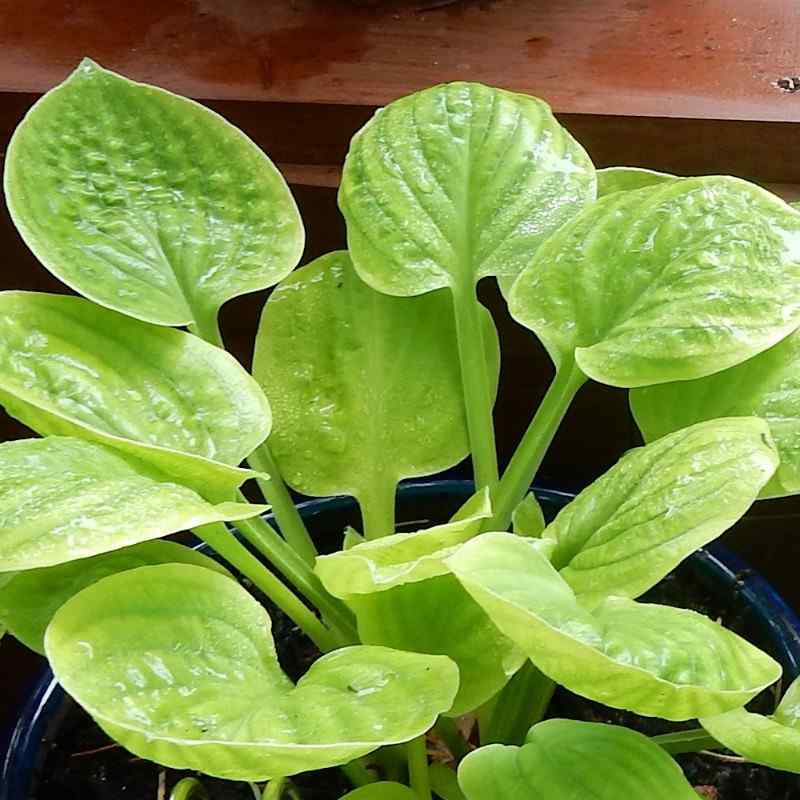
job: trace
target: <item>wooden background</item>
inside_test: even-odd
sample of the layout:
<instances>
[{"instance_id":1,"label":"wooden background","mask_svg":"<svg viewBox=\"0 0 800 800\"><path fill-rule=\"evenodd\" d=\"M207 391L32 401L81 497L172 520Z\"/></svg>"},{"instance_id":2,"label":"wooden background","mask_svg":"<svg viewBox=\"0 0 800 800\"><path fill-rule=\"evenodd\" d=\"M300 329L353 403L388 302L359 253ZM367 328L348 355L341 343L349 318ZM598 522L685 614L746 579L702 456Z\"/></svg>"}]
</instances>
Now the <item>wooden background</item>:
<instances>
[{"instance_id":1,"label":"wooden background","mask_svg":"<svg viewBox=\"0 0 800 800\"><path fill-rule=\"evenodd\" d=\"M135 79L152 82L204 101L246 131L280 165L292 185L309 230L305 261L344 244L344 228L334 200L339 169L350 138L379 105L417 88L452 79L480 80L544 97L599 165L643 165L680 174L732 173L767 185L789 198L800 196L800 165L797 150L800 95L782 91L777 83L799 71L800 18L793 0L425 0L358 7L343 0L129 0L123 4L93 0L30 0L24 4L0 0L0 152L23 113L43 91L62 80L85 54ZM542 479L552 485L576 489L593 479L638 440L623 391L591 384L581 391L542 469ZM496 420L501 459L507 459L550 379L552 369L541 347L527 332L512 324L495 289L488 282L480 288L499 325L504 357ZM797 500L764 502L725 539L800 607L800 590L793 569L800 551ZM3 207L0 211L0 289L66 290L27 253ZM0 647L0 727L39 668L39 662L6 640ZM264 293L234 300L223 309L222 326L228 345L247 365ZM0 436L7 439L28 435L19 425L0 415Z\"/></svg>"}]
</instances>

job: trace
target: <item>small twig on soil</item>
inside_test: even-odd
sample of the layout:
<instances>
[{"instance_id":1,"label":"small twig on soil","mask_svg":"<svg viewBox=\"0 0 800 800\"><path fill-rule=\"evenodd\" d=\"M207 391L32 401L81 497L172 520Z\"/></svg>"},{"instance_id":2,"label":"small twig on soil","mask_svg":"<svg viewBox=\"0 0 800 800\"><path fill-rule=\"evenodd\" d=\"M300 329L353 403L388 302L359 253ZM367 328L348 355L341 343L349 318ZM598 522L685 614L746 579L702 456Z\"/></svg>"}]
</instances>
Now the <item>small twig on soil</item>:
<instances>
[{"instance_id":1,"label":"small twig on soil","mask_svg":"<svg viewBox=\"0 0 800 800\"><path fill-rule=\"evenodd\" d=\"M113 743L97 748L85 751L76 752L71 754L70 757L74 758L90 756L114 749L118 749L122 746L116 743Z\"/></svg>"},{"instance_id":2,"label":"small twig on soil","mask_svg":"<svg viewBox=\"0 0 800 800\"><path fill-rule=\"evenodd\" d=\"M701 755L709 756L728 763L749 763L748 759L742 757L723 754L708 750L700 750Z\"/></svg>"},{"instance_id":3,"label":"small twig on soil","mask_svg":"<svg viewBox=\"0 0 800 800\"><path fill-rule=\"evenodd\" d=\"M157 800L166 800L166 773L164 770L160 770L158 778L158 787Z\"/></svg>"}]
</instances>

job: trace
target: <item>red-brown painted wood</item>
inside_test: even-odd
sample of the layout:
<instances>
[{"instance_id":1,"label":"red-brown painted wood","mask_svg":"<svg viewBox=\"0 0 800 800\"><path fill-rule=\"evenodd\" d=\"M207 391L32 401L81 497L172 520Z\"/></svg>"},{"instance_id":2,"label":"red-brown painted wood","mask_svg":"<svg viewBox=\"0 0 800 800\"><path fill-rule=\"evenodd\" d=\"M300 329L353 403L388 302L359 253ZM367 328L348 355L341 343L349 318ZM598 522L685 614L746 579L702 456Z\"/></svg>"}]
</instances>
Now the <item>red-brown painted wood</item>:
<instances>
[{"instance_id":1,"label":"red-brown painted wood","mask_svg":"<svg viewBox=\"0 0 800 800\"><path fill-rule=\"evenodd\" d=\"M364 9L344 0L132 0L122 3L93 0L0 0L0 90L39 92L61 80L84 54L127 74L198 98L378 105L428 84L455 79L478 80L542 96L560 112L641 116L788 121L800 121L800 94L784 94L773 82L800 69L800 15L794 0L397 0Z\"/></svg>"}]
</instances>

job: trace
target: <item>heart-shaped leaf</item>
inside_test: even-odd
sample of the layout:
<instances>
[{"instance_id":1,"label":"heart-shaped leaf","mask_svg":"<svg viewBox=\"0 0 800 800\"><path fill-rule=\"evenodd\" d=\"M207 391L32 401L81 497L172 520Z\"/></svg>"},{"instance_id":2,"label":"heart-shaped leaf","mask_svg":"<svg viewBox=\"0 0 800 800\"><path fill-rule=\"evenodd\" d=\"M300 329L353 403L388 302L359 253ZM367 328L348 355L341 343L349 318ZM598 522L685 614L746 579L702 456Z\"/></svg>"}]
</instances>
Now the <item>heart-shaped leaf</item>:
<instances>
[{"instance_id":1,"label":"heart-shaped leaf","mask_svg":"<svg viewBox=\"0 0 800 800\"><path fill-rule=\"evenodd\" d=\"M547 240L514 285L509 306L515 318L539 336L556 365L571 364L574 358L584 375L610 385L632 387L702 377L741 362L780 341L800 325L800 214L774 195L750 183L726 176L677 180L627 192L616 192L597 201Z\"/></svg>"},{"instance_id":2,"label":"heart-shaped leaf","mask_svg":"<svg viewBox=\"0 0 800 800\"><path fill-rule=\"evenodd\" d=\"M597 170L597 194L599 198L618 191L628 191L678 180L677 176L652 170L632 167L610 167Z\"/></svg>"},{"instance_id":3,"label":"heart-shaped leaf","mask_svg":"<svg viewBox=\"0 0 800 800\"><path fill-rule=\"evenodd\" d=\"M75 436L104 444L145 461L206 496L226 500L250 473L237 465L265 439L270 429L270 406L256 383L230 355L190 334L140 322L77 297L11 291L0 293L0 402L14 416L39 433Z\"/></svg>"},{"instance_id":4,"label":"heart-shaped leaf","mask_svg":"<svg viewBox=\"0 0 800 800\"><path fill-rule=\"evenodd\" d=\"M731 632L698 613L665 606L641 604L625 598L609 598L590 612L580 605L574 593L541 551L541 541L503 533L486 533L463 545L446 563L503 634L518 644L544 674L577 694L614 707L677 721L739 707L780 677L781 668L773 659Z\"/></svg>"},{"instance_id":5,"label":"heart-shaped leaf","mask_svg":"<svg viewBox=\"0 0 800 800\"><path fill-rule=\"evenodd\" d=\"M328 591L347 602L356 613L360 639L365 643L418 652L449 656L458 665L461 677L459 690L451 714L457 715L473 710L494 695L520 667L525 659L521 651L497 630L485 613L450 574L443 561L456 546L477 534L482 520L491 515L488 489L472 497L458 515L459 520L413 533L402 533L355 545L345 551L317 558L315 569Z\"/></svg>"},{"instance_id":6,"label":"heart-shaped leaf","mask_svg":"<svg viewBox=\"0 0 800 800\"><path fill-rule=\"evenodd\" d=\"M751 414L766 420L780 457L777 471L761 492L762 497L780 496L800 492L800 351L800 333L794 332L776 345L738 365L701 379L638 388L631 391L630 399L632 411L646 441L651 441L681 427L705 420L728 416Z\"/></svg>"},{"instance_id":7,"label":"heart-shaped leaf","mask_svg":"<svg viewBox=\"0 0 800 800\"><path fill-rule=\"evenodd\" d=\"M551 719L534 726L522 747L495 745L481 748L468 755L459 765L458 780L467 800L517 800L534 797L538 800L587 800L697 800L697 794L687 781L677 764L664 750L644 736L624 727L559 719Z\"/></svg>"},{"instance_id":8,"label":"heart-shaped leaf","mask_svg":"<svg viewBox=\"0 0 800 800\"><path fill-rule=\"evenodd\" d=\"M69 600L56 614L46 634L45 648L58 680L113 738L137 755L174 768L195 769L217 777L253 781L346 763L383 745L407 741L429 729L440 712L449 709L458 686L457 668L448 659L364 646L349 647L330 653L317 661L295 687L280 669L270 633L270 620L265 610L235 582L206 569L181 564L144 567L105 578Z\"/></svg>"},{"instance_id":9,"label":"heart-shaped leaf","mask_svg":"<svg viewBox=\"0 0 800 800\"><path fill-rule=\"evenodd\" d=\"M800 774L800 678L792 683L772 716L767 716L751 713L741 708L717 716L701 718L700 722L712 737L729 749L750 761L776 769Z\"/></svg>"},{"instance_id":10,"label":"heart-shaped leaf","mask_svg":"<svg viewBox=\"0 0 800 800\"><path fill-rule=\"evenodd\" d=\"M5 191L12 218L29 247L45 266L68 285L98 303L146 321L167 325L192 325L203 331L216 328L217 309L229 298L273 285L292 270L303 251L304 236L298 210L283 178L263 152L239 130L203 106L154 87L132 82L85 59L66 81L37 102L16 130L6 152Z\"/></svg>"},{"instance_id":11,"label":"heart-shaped leaf","mask_svg":"<svg viewBox=\"0 0 800 800\"><path fill-rule=\"evenodd\" d=\"M0 444L0 573L47 567L104 553L208 523L253 517L264 511L265 507L238 503L211 504L190 489L170 482L144 464L98 444L65 437L51 437L44 439L19 440Z\"/></svg>"},{"instance_id":12,"label":"heart-shaped leaf","mask_svg":"<svg viewBox=\"0 0 800 800\"><path fill-rule=\"evenodd\" d=\"M36 652L44 653L44 633L51 619L61 605L84 588L109 575L147 565L174 563L194 564L229 575L226 569L211 558L191 548L169 541L148 541L113 552L43 568L8 574L6 582L0 575L0 622L20 641Z\"/></svg>"},{"instance_id":13,"label":"heart-shaped leaf","mask_svg":"<svg viewBox=\"0 0 800 800\"><path fill-rule=\"evenodd\" d=\"M609 594L636 598L659 581L692 552L721 535L745 513L774 472L779 461L764 421L754 417L737 417L709 421L679 430L644 447L629 451L620 461L567 505L543 534L556 544L550 559L584 604L590 606Z\"/></svg>"},{"instance_id":14,"label":"heart-shaped leaf","mask_svg":"<svg viewBox=\"0 0 800 800\"><path fill-rule=\"evenodd\" d=\"M414 295L445 287L463 291L485 276L514 277L527 265L539 244L595 195L595 170L584 150L554 118L548 106L538 99L477 84L460 82L437 86L395 101L381 111L354 137L344 167L338 201L348 224L348 242L358 273L377 290L394 295Z\"/></svg>"},{"instance_id":15,"label":"heart-shaped leaf","mask_svg":"<svg viewBox=\"0 0 800 800\"><path fill-rule=\"evenodd\" d=\"M336 251L294 272L276 288L265 307L256 343L254 374L270 399L276 422L270 445L287 482L297 490L310 495L350 494L357 497L367 520L367 536L374 537L373 515L378 516L378 534L387 534L379 512L393 509L395 489L399 479L431 474L456 464L468 454L468 445L452 301L448 293L437 292L417 298L390 297L373 290L357 277L347 253ZM487 367L495 392L499 370L499 347L490 314L482 312ZM391 514L383 514L391 526Z\"/></svg>"}]
</instances>

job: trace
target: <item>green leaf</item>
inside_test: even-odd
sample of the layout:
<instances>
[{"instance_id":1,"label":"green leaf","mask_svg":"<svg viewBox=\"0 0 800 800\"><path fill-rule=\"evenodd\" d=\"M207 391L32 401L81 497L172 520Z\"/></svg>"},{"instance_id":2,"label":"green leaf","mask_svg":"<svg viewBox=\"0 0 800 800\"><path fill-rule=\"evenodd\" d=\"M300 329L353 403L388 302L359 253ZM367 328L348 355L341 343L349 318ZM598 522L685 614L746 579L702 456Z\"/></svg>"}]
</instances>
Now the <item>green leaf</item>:
<instances>
[{"instance_id":1,"label":"green leaf","mask_svg":"<svg viewBox=\"0 0 800 800\"><path fill-rule=\"evenodd\" d=\"M528 537L540 537L546 526L542 509L535 495L531 492L523 499L512 513L513 530L516 534Z\"/></svg>"},{"instance_id":2,"label":"green leaf","mask_svg":"<svg viewBox=\"0 0 800 800\"><path fill-rule=\"evenodd\" d=\"M328 591L345 601L356 613L360 638L364 643L417 652L448 656L458 665L461 677L460 686L451 714L456 715L472 710L494 695L523 663L524 655L496 629L484 612L449 573L443 561L460 544L478 533L481 521L492 515L487 489L473 496L459 513L456 521L412 533L401 533L356 545L345 551L317 558L315 570Z\"/></svg>"},{"instance_id":3,"label":"green leaf","mask_svg":"<svg viewBox=\"0 0 800 800\"><path fill-rule=\"evenodd\" d=\"M762 716L739 708L717 716L701 718L700 722L711 736L726 747L750 761L776 769L800 774L800 678L792 683L772 716Z\"/></svg>"},{"instance_id":4,"label":"green leaf","mask_svg":"<svg viewBox=\"0 0 800 800\"><path fill-rule=\"evenodd\" d=\"M420 800L417 794L405 785L393 782L387 782L381 781L360 787L350 792L343 796L342 800Z\"/></svg>"},{"instance_id":5,"label":"green leaf","mask_svg":"<svg viewBox=\"0 0 800 800\"><path fill-rule=\"evenodd\" d=\"M372 290L357 277L346 251L326 255L293 273L276 288L265 307L256 343L253 373L269 397L276 426L269 443L287 482L297 490L310 495L354 494L367 515L377 506L392 504L398 480L431 474L456 464L468 453L468 446L452 302L446 291L415 298L395 298ZM492 318L484 309L482 319L488 369L495 391L499 372L499 348Z\"/></svg>"},{"instance_id":6,"label":"green leaf","mask_svg":"<svg viewBox=\"0 0 800 800\"><path fill-rule=\"evenodd\" d=\"M679 180L677 176L657 171L642 168L628 167L611 167L597 170L597 194L599 198L618 191L629 191Z\"/></svg>"},{"instance_id":7,"label":"green leaf","mask_svg":"<svg viewBox=\"0 0 800 800\"><path fill-rule=\"evenodd\" d=\"M109 446L143 460L206 496L226 500L251 473L236 466L268 436L271 418L268 402L256 383L232 356L192 335L135 320L76 297L12 291L0 293L0 401L11 414L40 434L75 436Z\"/></svg>"},{"instance_id":8,"label":"green leaf","mask_svg":"<svg viewBox=\"0 0 800 800\"><path fill-rule=\"evenodd\" d=\"M464 545L446 562L470 594L482 606L499 630L520 646L542 673L574 692L595 701L643 715L683 720L738 708L780 677L781 668L773 659L733 633L697 613L664 606L640 604L625 598L608 598L591 612L582 607L575 595L541 551L541 541L503 533L485 533Z\"/></svg>"},{"instance_id":9,"label":"green leaf","mask_svg":"<svg viewBox=\"0 0 800 800\"><path fill-rule=\"evenodd\" d=\"M628 192L616 192L597 201L547 240L515 284L509 300L512 315L539 336L557 366L574 360L589 378L615 386L631 387L702 377L741 362L780 341L800 325L800 215L775 196L752 184L730 177L688 178Z\"/></svg>"},{"instance_id":10,"label":"green leaf","mask_svg":"<svg viewBox=\"0 0 800 800\"><path fill-rule=\"evenodd\" d=\"M30 249L50 271L74 289L102 305L156 324L215 327L218 308L229 298L271 286L291 271L303 251L304 236L298 210L283 178L263 152L234 126L199 104L154 87L138 84L86 60L61 84L36 103L14 133L6 154L5 193L13 220Z\"/></svg>"},{"instance_id":11,"label":"green leaf","mask_svg":"<svg viewBox=\"0 0 800 800\"><path fill-rule=\"evenodd\" d=\"M0 578L0 621L17 639L36 652L44 653L44 633L51 619L61 605L84 588L109 575L143 566L176 562L192 564L214 570L230 576L227 570L211 558L191 548L169 541L149 541L113 552L52 566L10 574L5 582Z\"/></svg>"},{"instance_id":12,"label":"green leaf","mask_svg":"<svg viewBox=\"0 0 800 800\"><path fill-rule=\"evenodd\" d=\"M398 585L386 591L350 596L348 603L356 613L360 640L366 644L379 645L413 652L447 656L457 664L460 676L459 690L447 716L458 716L476 709L495 695L524 663L526 656L508 637L501 633L487 614L452 575L441 575L421 581Z\"/></svg>"},{"instance_id":13,"label":"green leaf","mask_svg":"<svg viewBox=\"0 0 800 800\"><path fill-rule=\"evenodd\" d=\"M513 278L526 266L540 243L595 195L594 167L583 149L555 119L546 103L534 98L473 83L458 82L436 86L397 100L378 112L353 139L344 167L338 201L348 225L348 244L359 274L373 287L388 294L404 296L420 294L439 288L465 289L486 275Z\"/></svg>"},{"instance_id":14,"label":"green leaf","mask_svg":"<svg viewBox=\"0 0 800 800\"><path fill-rule=\"evenodd\" d=\"M556 544L550 560L585 605L592 605L610 594L635 598L657 583L685 558L723 533L746 512L779 463L765 421L751 416L713 420L682 429L641 448L630 450L619 462L570 502L543 534Z\"/></svg>"},{"instance_id":15,"label":"green leaf","mask_svg":"<svg viewBox=\"0 0 800 800\"><path fill-rule=\"evenodd\" d=\"M188 488L170 482L144 464L100 445L66 437L51 437L44 439L19 440L0 444L0 573L47 567L108 552L208 523L253 517L264 511L264 506L230 503L211 504Z\"/></svg>"},{"instance_id":16,"label":"green leaf","mask_svg":"<svg viewBox=\"0 0 800 800\"><path fill-rule=\"evenodd\" d=\"M800 333L795 332L769 349L738 365L701 379L638 388L631 391L630 400L632 411L646 441L651 441L679 428L705 420L735 415L754 415L766 420L780 457L780 463L773 477L762 490L761 497L783 496L800 492L800 364Z\"/></svg>"},{"instance_id":17,"label":"green leaf","mask_svg":"<svg viewBox=\"0 0 800 800\"><path fill-rule=\"evenodd\" d=\"M448 659L362 646L342 648L319 659L295 687L280 669L272 640L269 615L242 587L215 572L186 564L144 567L105 578L69 600L56 614L46 634L45 648L58 680L113 738L137 755L176 769L193 769L221 778L256 781L345 763L384 745L405 742L423 733L452 702L458 684L456 667Z\"/></svg>"},{"instance_id":18,"label":"green leaf","mask_svg":"<svg viewBox=\"0 0 800 800\"><path fill-rule=\"evenodd\" d=\"M468 755L459 766L458 779L467 800L517 800L534 797L538 800L562 800L584 798L598 800L697 800L697 794L687 781L676 762L664 751L645 736L623 727L561 719L552 719L533 726L523 747L496 745L481 748Z\"/></svg>"},{"instance_id":19,"label":"green leaf","mask_svg":"<svg viewBox=\"0 0 800 800\"><path fill-rule=\"evenodd\" d=\"M398 585L426 580L450 572L442 561L456 546L471 538L479 532L481 521L491 516L492 511L487 488L471 498L469 504L458 513L459 520L410 533L399 533L371 541L365 541L333 554L316 558L315 571L328 591L337 597L348 600L354 595L386 591Z\"/></svg>"}]
</instances>

